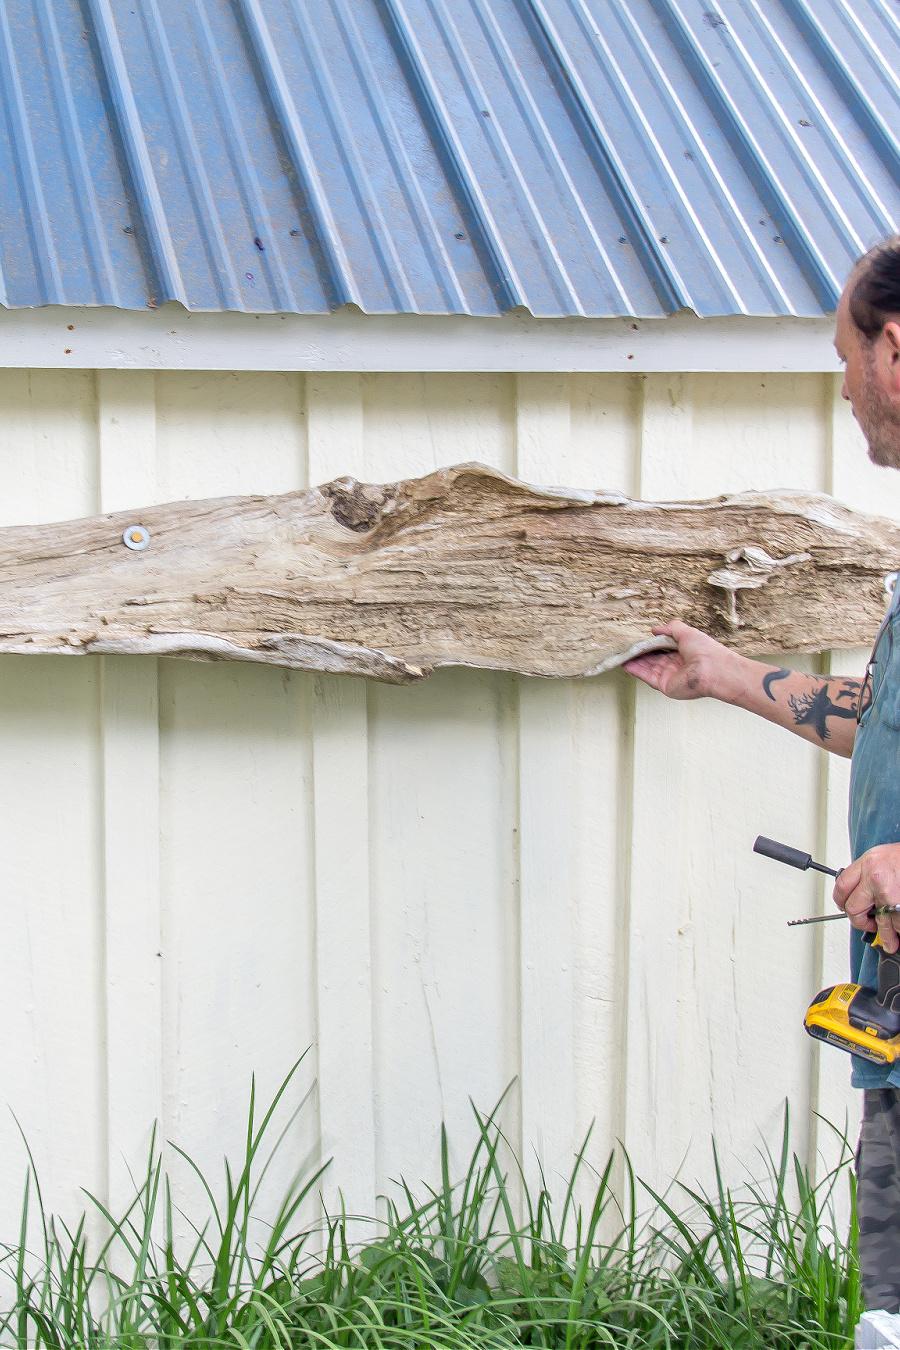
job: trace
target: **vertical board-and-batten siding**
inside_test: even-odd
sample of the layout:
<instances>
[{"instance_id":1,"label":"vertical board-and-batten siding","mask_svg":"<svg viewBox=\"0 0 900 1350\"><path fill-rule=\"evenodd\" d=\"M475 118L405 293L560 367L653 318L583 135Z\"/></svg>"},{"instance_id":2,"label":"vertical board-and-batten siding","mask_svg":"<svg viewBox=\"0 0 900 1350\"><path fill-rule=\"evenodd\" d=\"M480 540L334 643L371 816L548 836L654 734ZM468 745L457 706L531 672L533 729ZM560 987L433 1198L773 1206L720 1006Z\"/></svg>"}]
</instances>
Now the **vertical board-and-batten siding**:
<instances>
[{"instance_id":1,"label":"vertical board-and-batten siding","mask_svg":"<svg viewBox=\"0 0 900 1350\"><path fill-rule=\"evenodd\" d=\"M825 1146L816 1112L840 1122L855 1111L842 1055L817 1054L798 1022L810 993L845 970L844 928L787 931L783 922L817 904L816 882L753 857L749 846L759 831L846 861L846 765L741 713L713 704L671 705L619 673L584 681L544 681L470 670L444 671L412 689L245 665L120 658L0 658L3 1096L31 1142L50 1204L73 1212L81 1185L120 1206L158 1118L163 1132L210 1169L239 1148L251 1073L265 1096L308 1045L297 1083L312 1088L272 1194L303 1158L334 1157L325 1199L368 1214L392 1178L434 1175L441 1118L447 1120L456 1167L476 1137L468 1099L488 1110L515 1077L504 1118L534 1177L538 1153L553 1184L593 1120L592 1160L623 1139L639 1172L655 1185L672 1176L690 1149L689 1171L705 1172L711 1131L734 1166L753 1160L760 1133L771 1139L789 1095L799 1151ZM852 505L900 517L900 477L870 466L834 375L403 375L5 371L0 372L0 498L3 523L42 522L184 497L287 490L346 474L382 482L472 458L538 483L615 488L656 500L780 486L831 491ZM15 1233L24 1156L11 1115L0 1114L0 1237ZM832 654L833 669L861 670L859 652Z\"/></svg>"}]
</instances>

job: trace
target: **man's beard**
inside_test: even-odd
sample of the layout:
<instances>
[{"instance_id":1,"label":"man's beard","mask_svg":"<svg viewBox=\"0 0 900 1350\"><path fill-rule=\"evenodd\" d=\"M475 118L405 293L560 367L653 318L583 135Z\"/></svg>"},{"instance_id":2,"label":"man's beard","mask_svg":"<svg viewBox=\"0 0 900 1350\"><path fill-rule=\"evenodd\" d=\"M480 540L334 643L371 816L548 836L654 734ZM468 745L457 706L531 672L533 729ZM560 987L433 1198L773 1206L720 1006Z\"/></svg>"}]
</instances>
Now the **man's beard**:
<instances>
[{"instance_id":1,"label":"man's beard","mask_svg":"<svg viewBox=\"0 0 900 1350\"><path fill-rule=\"evenodd\" d=\"M859 423L868 444L869 457L875 465L900 469L900 407L888 398L877 379L874 352L866 346L862 356L862 405L857 414Z\"/></svg>"}]
</instances>

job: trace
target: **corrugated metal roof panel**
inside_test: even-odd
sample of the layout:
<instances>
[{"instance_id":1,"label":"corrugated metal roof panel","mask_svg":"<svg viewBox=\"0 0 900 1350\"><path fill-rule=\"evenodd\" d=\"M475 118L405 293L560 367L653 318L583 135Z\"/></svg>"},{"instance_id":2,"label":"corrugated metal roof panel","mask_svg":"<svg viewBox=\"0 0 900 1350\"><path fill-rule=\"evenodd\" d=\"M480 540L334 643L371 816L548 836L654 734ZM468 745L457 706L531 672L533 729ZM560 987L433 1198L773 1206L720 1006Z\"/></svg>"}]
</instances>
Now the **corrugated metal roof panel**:
<instances>
[{"instance_id":1,"label":"corrugated metal roof panel","mask_svg":"<svg viewBox=\"0 0 900 1350\"><path fill-rule=\"evenodd\" d=\"M139 308L176 298L189 309L323 313L349 302L370 313L495 314L520 306L539 316L661 315L687 306L700 314L814 315L833 310L842 280L859 252L900 224L900 16L882 0L714 0L0 0L0 302L12 308L54 303Z\"/></svg>"}]
</instances>

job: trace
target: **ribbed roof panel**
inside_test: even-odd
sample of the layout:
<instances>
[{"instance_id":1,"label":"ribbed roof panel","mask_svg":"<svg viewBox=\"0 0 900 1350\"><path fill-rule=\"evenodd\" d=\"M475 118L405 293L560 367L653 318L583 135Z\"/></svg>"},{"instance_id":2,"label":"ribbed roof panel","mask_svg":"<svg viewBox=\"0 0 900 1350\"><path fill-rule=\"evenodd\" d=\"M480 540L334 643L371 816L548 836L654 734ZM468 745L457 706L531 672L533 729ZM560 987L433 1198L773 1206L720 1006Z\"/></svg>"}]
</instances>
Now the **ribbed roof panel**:
<instances>
[{"instance_id":1,"label":"ribbed roof panel","mask_svg":"<svg viewBox=\"0 0 900 1350\"><path fill-rule=\"evenodd\" d=\"M699 314L816 315L831 310L854 257L900 223L900 13L882 0L672 0L0 0L0 302L11 307L59 304L139 308L176 298L189 309L322 313L351 302L369 313L494 314L521 306L538 316L660 315L688 307Z\"/></svg>"}]
</instances>

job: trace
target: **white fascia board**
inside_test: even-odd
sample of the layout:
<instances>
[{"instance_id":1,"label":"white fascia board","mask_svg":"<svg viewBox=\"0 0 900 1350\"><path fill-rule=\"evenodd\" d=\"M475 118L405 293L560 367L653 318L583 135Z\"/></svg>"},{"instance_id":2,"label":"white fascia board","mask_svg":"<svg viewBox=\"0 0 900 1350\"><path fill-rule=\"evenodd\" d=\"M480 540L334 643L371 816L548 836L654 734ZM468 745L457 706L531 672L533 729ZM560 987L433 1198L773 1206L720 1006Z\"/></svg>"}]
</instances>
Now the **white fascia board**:
<instances>
[{"instance_id":1,"label":"white fascia board","mask_svg":"<svg viewBox=\"0 0 900 1350\"><path fill-rule=\"evenodd\" d=\"M497 318L404 315L370 316L350 307L331 315L191 313L175 302L150 311L48 306L40 309L0 310L0 367L319 371L435 371L826 372L840 369L832 344L833 320L826 318L778 318L739 316L703 319L684 313L663 319L539 319L518 312Z\"/></svg>"}]
</instances>

